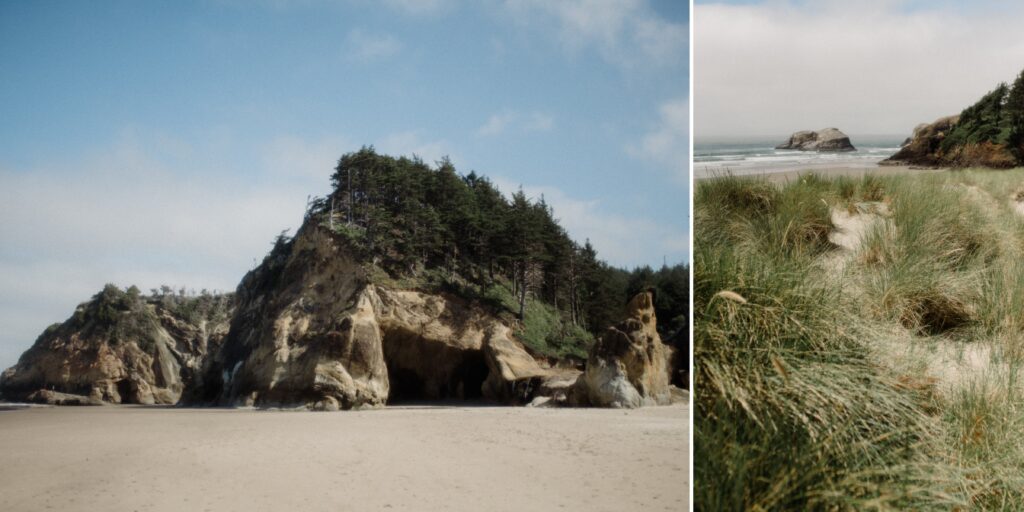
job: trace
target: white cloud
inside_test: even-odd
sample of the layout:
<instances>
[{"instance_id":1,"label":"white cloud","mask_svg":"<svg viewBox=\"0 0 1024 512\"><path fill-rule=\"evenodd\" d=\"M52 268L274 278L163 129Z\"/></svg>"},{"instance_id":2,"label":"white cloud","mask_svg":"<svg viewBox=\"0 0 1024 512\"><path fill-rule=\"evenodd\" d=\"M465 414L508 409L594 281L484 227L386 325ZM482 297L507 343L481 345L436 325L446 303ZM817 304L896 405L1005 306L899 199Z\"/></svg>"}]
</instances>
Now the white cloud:
<instances>
[{"instance_id":1,"label":"white cloud","mask_svg":"<svg viewBox=\"0 0 1024 512\"><path fill-rule=\"evenodd\" d=\"M501 113L495 114L489 117L487 121L477 131L478 135L494 135L503 133L508 124L512 122L515 116L514 113L506 111Z\"/></svg>"},{"instance_id":2,"label":"white cloud","mask_svg":"<svg viewBox=\"0 0 1024 512\"><path fill-rule=\"evenodd\" d=\"M449 11L454 5L453 0L383 0L384 5L393 10L400 13L411 16L434 16Z\"/></svg>"},{"instance_id":3,"label":"white cloud","mask_svg":"<svg viewBox=\"0 0 1024 512\"><path fill-rule=\"evenodd\" d=\"M638 217L612 213L599 200L574 198L556 187L526 185L521 188L531 200L538 200L542 197L552 208L555 216L573 239L582 244L588 238L598 252L598 257L616 266L629 268L665 258L669 261L681 261L688 252L689 238L685 231L650 218ZM507 196L520 188L520 184L501 177L495 177L494 182Z\"/></svg>"},{"instance_id":4,"label":"white cloud","mask_svg":"<svg viewBox=\"0 0 1024 512\"><path fill-rule=\"evenodd\" d=\"M265 148L265 160L269 168L279 172L284 172L322 180L326 183L341 155L359 148L343 136L331 136L312 141L291 135L283 135L272 140Z\"/></svg>"},{"instance_id":5,"label":"white cloud","mask_svg":"<svg viewBox=\"0 0 1024 512\"><path fill-rule=\"evenodd\" d=\"M1024 63L1024 40L1020 36L1022 3L1003 3L996 9L937 2L938 7L917 8L900 1L862 2L852 9L847 2L798 3L779 1L763 5L695 5L694 18L695 136L754 135L785 136L794 131L835 126L851 134L908 134L916 124L961 111L1001 81L1011 81Z\"/></svg>"},{"instance_id":6,"label":"white cloud","mask_svg":"<svg viewBox=\"0 0 1024 512\"><path fill-rule=\"evenodd\" d=\"M558 1L536 0L506 0L504 4L505 10L521 23L526 25L554 23L559 39L566 51L576 52L586 48L595 48L605 60L626 69L634 69L640 67L685 65L688 59L688 32L685 24L671 22L658 16L645 0L568 0Z\"/></svg>"},{"instance_id":7,"label":"white cloud","mask_svg":"<svg viewBox=\"0 0 1024 512\"><path fill-rule=\"evenodd\" d=\"M388 135L375 142L374 146L379 152L395 156L417 156L430 165L446 156L457 166L460 159L443 140L424 141L417 131L406 131Z\"/></svg>"},{"instance_id":8,"label":"white cloud","mask_svg":"<svg viewBox=\"0 0 1024 512\"><path fill-rule=\"evenodd\" d=\"M689 105L686 98L679 98L662 103L659 108L659 122L653 130L645 134L638 143L627 146L627 151L634 156L650 160L668 168L679 182L684 183L689 180L690 159L689 154Z\"/></svg>"},{"instance_id":9,"label":"white cloud","mask_svg":"<svg viewBox=\"0 0 1024 512\"><path fill-rule=\"evenodd\" d=\"M524 113L508 109L506 109L498 113L491 115L488 119L476 132L480 136L497 135L503 133L508 129L514 128L523 133L551 131L554 127L555 121L552 115L538 111L533 111Z\"/></svg>"},{"instance_id":10,"label":"white cloud","mask_svg":"<svg viewBox=\"0 0 1024 512\"><path fill-rule=\"evenodd\" d=\"M540 112L533 112L528 114L524 120L523 127L524 131L533 131L544 132L551 131L554 126L554 118L550 115Z\"/></svg>"},{"instance_id":11,"label":"white cloud","mask_svg":"<svg viewBox=\"0 0 1024 512\"><path fill-rule=\"evenodd\" d=\"M391 34L372 34L358 28L350 31L346 38L345 50L347 57L351 60L362 62L369 62L389 58L399 53L402 49L402 43Z\"/></svg>"},{"instance_id":12,"label":"white cloud","mask_svg":"<svg viewBox=\"0 0 1024 512\"><path fill-rule=\"evenodd\" d=\"M0 239L4 240L0 256L0 365L10 365L47 324L66 319L78 303L87 299L109 281L122 286L134 284L145 290L164 284L199 289L233 290L245 272L266 254L275 235L286 228L296 229L301 222L307 194L323 193L327 186L326 173L316 181L292 174L273 174L264 169L222 169L213 157L200 167L172 172L184 158L203 153L182 142L156 136L147 138L131 131L119 141L92 156L83 156L72 164L55 163L31 169L0 168ZM291 169L302 165L282 165Z\"/></svg>"}]
</instances>

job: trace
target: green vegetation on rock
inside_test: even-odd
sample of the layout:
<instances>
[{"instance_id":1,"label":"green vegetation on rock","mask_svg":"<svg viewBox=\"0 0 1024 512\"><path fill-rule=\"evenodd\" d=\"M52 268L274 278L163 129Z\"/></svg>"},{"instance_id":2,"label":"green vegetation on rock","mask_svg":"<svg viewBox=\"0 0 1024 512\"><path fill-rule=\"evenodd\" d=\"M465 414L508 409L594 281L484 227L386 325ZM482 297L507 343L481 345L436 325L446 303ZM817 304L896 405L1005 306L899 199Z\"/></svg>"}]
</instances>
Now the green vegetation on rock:
<instances>
[{"instance_id":1,"label":"green vegetation on rock","mask_svg":"<svg viewBox=\"0 0 1024 512\"><path fill-rule=\"evenodd\" d=\"M445 291L479 299L501 287L500 300L489 300L499 314L511 312L519 322L518 332L530 348L545 356L581 355L595 335L617 322L628 297L646 287L658 287L660 311L666 321L665 327L678 330L684 324L688 300L687 266L679 265L655 271L646 267L630 272L610 266L599 259L589 241L580 246L570 238L543 197L531 201L521 189L507 199L489 179L474 172L461 176L446 158L432 167L417 158L396 158L376 153L372 146L341 156L332 178L334 192L311 202L306 218L331 231L350 246L364 266L371 281L389 286L434 292Z\"/></svg>"},{"instance_id":2,"label":"green vegetation on rock","mask_svg":"<svg viewBox=\"0 0 1024 512\"><path fill-rule=\"evenodd\" d=\"M888 159L888 163L905 163L919 165L962 168L973 167L1010 168L1024 164L1024 70L1010 86L1002 82L972 105L967 107L957 116L944 117L930 124L922 125L915 129L913 136L897 153Z\"/></svg>"}]
</instances>

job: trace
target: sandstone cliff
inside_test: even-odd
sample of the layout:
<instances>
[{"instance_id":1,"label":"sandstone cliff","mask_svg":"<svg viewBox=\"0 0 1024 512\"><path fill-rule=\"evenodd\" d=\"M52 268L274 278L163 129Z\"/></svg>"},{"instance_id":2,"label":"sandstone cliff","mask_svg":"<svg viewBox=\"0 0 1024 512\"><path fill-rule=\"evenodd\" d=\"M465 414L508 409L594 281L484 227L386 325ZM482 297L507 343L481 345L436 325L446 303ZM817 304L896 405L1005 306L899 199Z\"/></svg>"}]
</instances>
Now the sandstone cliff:
<instances>
[{"instance_id":1,"label":"sandstone cliff","mask_svg":"<svg viewBox=\"0 0 1024 512\"><path fill-rule=\"evenodd\" d=\"M303 406L330 410L375 406L406 400L487 399L504 402L517 401L516 384L547 373L510 334L510 328L480 307L455 296L392 289L371 283L363 266L350 255L344 238L317 224L308 222L290 242L279 244L263 263L244 278L236 293L238 306L227 338L188 397L188 402L261 406Z\"/></svg>"},{"instance_id":2,"label":"sandstone cliff","mask_svg":"<svg viewBox=\"0 0 1024 512\"><path fill-rule=\"evenodd\" d=\"M193 377L202 365L207 353L217 348L227 331L227 319L230 313L230 297L216 296L189 297L171 296L141 297L134 288L126 292L109 285L91 300L79 306L73 316L62 324L55 324L42 333L31 348L22 355L17 364L0 375L0 391L5 399L60 404L132 403L137 404L173 404L178 402L183 391L193 385Z\"/></svg>"},{"instance_id":3,"label":"sandstone cliff","mask_svg":"<svg viewBox=\"0 0 1024 512\"><path fill-rule=\"evenodd\" d=\"M670 369L670 349L662 341L657 331L652 293L644 292L634 297L627 306L625 320L616 326L609 328L591 350L586 369L576 382L570 401L580 405L588 405L602 407L638 407L644 405L664 405L671 402Z\"/></svg>"},{"instance_id":4,"label":"sandstone cliff","mask_svg":"<svg viewBox=\"0 0 1024 512\"><path fill-rule=\"evenodd\" d=\"M819 131L799 131L791 135L787 142L779 145L774 149L791 149L804 151L837 152L855 151L856 149L852 144L848 136L836 128L826 128Z\"/></svg>"},{"instance_id":5,"label":"sandstone cliff","mask_svg":"<svg viewBox=\"0 0 1024 512\"><path fill-rule=\"evenodd\" d=\"M534 204L520 192L508 201L484 177L458 175L448 161L433 170L417 159L393 158L365 149L343 156L333 174L334 192L309 202L304 223L293 239L281 235L263 262L243 277L228 306L198 317L186 297L144 297L110 287L78 311L71 320L48 330L0 381L4 398L62 404L131 403L351 409L405 401L479 399L511 404L526 403L541 395L566 401L597 331L615 320L615 310L625 301L627 289L658 278L670 300L660 306L670 318L681 318L686 277L680 267L631 274L598 261L591 245L578 246L566 234L543 201ZM645 400L661 401L653 367L669 378L664 363L673 352L658 339L649 297L647 305L631 305L644 328L634 332L632 323L611 331L592 365L623 364L633 387ZM624 346L638 343L650 351L644 368ZM598 395L592 403L606 405Z\"/></svg>"}]
</instances>

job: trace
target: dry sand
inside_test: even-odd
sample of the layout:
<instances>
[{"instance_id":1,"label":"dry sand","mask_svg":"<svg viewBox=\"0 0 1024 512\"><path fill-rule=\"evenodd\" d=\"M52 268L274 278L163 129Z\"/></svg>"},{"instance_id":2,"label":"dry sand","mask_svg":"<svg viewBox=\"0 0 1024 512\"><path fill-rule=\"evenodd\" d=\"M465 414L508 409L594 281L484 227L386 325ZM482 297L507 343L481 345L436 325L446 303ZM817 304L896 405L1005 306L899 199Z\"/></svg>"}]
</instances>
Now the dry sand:
<instances>
[{"instance_id":1,"label":"dry sand","mask_svg":"<svg viewBox=\"0 0 1024 512\"><path fill-rule=\"evenodd\" d=\"M567 511L688 510L689 458L688 452L689 408L680 405L629 410L511 408L507 407L391 407L381 410L328 413L210 409L147 408L123 406L46 408L0 411L0 510L209 511L405 510L496 511Z\"/></svg>"}]
</instances>

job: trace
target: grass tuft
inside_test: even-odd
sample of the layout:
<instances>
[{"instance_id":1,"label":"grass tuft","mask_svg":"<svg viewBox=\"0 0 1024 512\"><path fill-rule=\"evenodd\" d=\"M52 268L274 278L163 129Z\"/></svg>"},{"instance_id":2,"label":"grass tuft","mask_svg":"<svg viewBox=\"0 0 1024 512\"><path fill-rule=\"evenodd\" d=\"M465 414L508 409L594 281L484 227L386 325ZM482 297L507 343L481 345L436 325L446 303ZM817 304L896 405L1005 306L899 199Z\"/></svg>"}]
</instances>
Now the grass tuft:
<instances>
[{"instance_id":1,"label":"grass tuft","mask_svg":"<svg viewBox=\"0 0 1024 512\"><path fill-rule=\"evenodd\" d=\"M702 510L958 510L1024 510L1024 443L1018 434L1024 429L1024 402L1017 372L1024 353L1024 219L1015 205L1024 184L1024 170L998 172L968 171L916 175L826 179L812 173L780 186L758 178L727 177L697 182L695 194L694 301L695 427L695 505ZM865 222L866 230L857 248L839 248L828 240L835 230L833 211ZM979 347L956 358L954 347Z\"/></svg>"}]
</instances>

